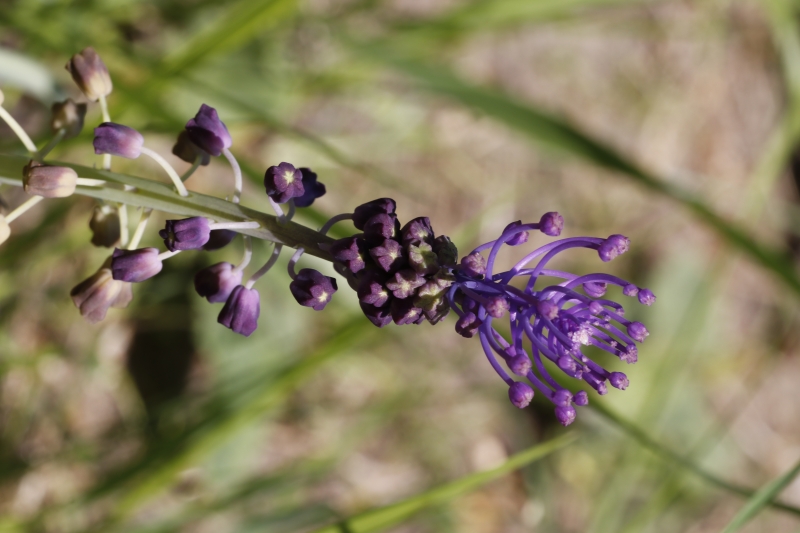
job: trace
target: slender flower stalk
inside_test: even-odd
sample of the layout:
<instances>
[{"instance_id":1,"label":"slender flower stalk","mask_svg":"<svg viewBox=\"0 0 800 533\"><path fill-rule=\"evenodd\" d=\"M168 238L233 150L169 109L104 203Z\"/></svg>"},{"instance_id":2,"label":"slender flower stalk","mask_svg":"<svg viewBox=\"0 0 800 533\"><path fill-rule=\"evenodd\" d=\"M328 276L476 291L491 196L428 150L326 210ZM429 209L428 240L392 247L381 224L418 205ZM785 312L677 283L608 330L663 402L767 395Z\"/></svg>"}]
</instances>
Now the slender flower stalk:
<instances>
[{"instance_id":1,"label":"slender flower stalk","mask_svg":"<svg viewBox=\"0 0 800 533\"><path fill-rule=\"evenodd\" d=\"M184 172L180 177L180 181L184 182L189 179L202 164L202 160L199 155L193 162L191 167Z\"/></svg>"},{"instance_id":2,"label":"slender flower stalk","mask_svg":"<svg viewBox=\"0 0 800 533\"><path fill-rule=\"evenodd\" d=\"M66 134L66 129L61 127L57 132L53 138L41 149L36 153L36 160L42 161L64 138Z\"/></svg>"},{"instance_id":3,"label":"slender flower stalk","mask_svg":"<svg viewBox=\"0 0 800 533\"><path fill-rule=\"evenodd\" d=\"M245 235L243 238L243 243L244 247L242 259L238 266L235 267L234 271L241 272L248 266L251 261L253 253L252 252L252 237Z\"/></svg>"},{"instance_id":4,"label":"slender flower stalk","mask_svg":"<svg viewBox=\"0 0 800 533\"><path fill-rule=\"evenodd\" d=\"M25 146L28 151L32 154L36 154L37 150L36 146L22 127L5 108L0 105L0 118L4 120L9 127L16 135Z\"/></svg>"},{"instance_id":5,"label":"slender flower stalk","mask_svg":"<svg viewBox=\"0 0 800 533\"><path fill-rule=\"evenodd\" d=\"M246 289L251 289L257 281L271 269L277 261L283 248L283 244L275 244L273 249L272 254L267 262L249 278L245 285Z\"/></svg>"},{"instance_id":6,"label":"slender flower stalk","mask_svg":"<svg viewBox=\"0 0 800 533\"><path fill-rule=\"evenodd\" d=\"M142 211L142 213L136 229L128 245L128 249L131 250L135 249L138 245L142 238L148 222L153 210L154 209L146 208Z\"/></svg>"},{"instance_id":7,"label":"slender flower stalk","mask_svg":"<svg viewBox=\"0 0 800 533\"><path fill-rule=\"evenodd\" d=\"M185 186L181 178L170 164L158 153L144 146L140 148L141 153L149 156L161 166L166 172L174 184L176 189L181 196L185 197L189 195L188 191Z\"/></svg>"},{"instance_id":8,"label":"slender flower stalk","mask_svg":"<svg viewBox=\"0 0 800 533\"><path fill-rule=\"evenodd\" d=\"M37 204L45 198L41 196L33 196L20 205L11 212L5 216L6 223L9 223L15 220Z\"/></svg>"},{"instance_id":9,"label":"slender flower stalk","mask_svg":"<svg viewBox=\"0 0 800 533\"><path fill-rule=\"evenodd\" d=\"M239 163L227 147L222 150L223 154L229 162L232 168L234 175L234 192L232 200L233 203L238 204L240 201L243 185L242 173Z\"/></svg>"}]
</instances>

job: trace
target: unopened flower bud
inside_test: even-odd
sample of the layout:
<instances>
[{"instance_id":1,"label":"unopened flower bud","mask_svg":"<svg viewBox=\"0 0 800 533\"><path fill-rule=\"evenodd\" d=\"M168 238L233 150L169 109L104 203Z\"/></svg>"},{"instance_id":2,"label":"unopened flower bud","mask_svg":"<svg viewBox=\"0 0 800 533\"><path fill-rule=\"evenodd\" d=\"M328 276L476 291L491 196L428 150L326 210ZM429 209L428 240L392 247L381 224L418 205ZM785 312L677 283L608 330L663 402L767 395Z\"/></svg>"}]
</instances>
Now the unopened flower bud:
<instances>
[{"instance_id":1,"label":"unopened flower bud","mask_svg":"<svg viewBox=\"0 0 800 533\"><path fill-rule=\"evenodd\" d=\"M391 296L390 290L385 285L386 277L379 272L367 271L359 279L357 294L360 302L377 307L384 307L388 302Z\"/></svg>"},{"instance_id":2,"label":"unopened flower bud","mask_svg":"<svg viewBox=\"0 0 800 533\"><path fill-rule=\"evenodd\" d=\"M94 246L103 247L112 247L119 241L121 228L118 210L107 204L101 206L99 205L95 207L89 225L93 235L91 241Z\"/></svg>"},{"instance_id":3,"label":"unopened flower bud","mask_svg":"<svg viewBox=\"0 0 800 533\"><path fill-rule=\"evenodd\" d=\"M616 234L608 237L598 248L598 255L602 261L607 262L628 251L630 243L629 239L622 235Z\"/></svg>"},{"instance_id":4,"label":"unopened flower bud","mask_svg":"<svg viewBox=\"0 0 800 533\"><path fill-rule=\"evenodd\" d=\"M393 299L390 306L392 319L396 325L419 324L425 319L422 309L415 306L412 299Z\"/></svg>"},{"instance_id":5,"label":"unopened flower bud","mask_svg":"<svg viewBox=\"0 0 800 533\"><path fill-rule=\"evenodd\" d=\"M472 253L462 258L461 263L461 271L468 276L478 278L483 278L486 273L486 269L487 265L486 260L479 252L472 252Z\"/></svg>"},{"instance_id":6,"label":"unopened flower bud","mask_svg":"<svg viewBox=\"0 0 800 533\"><path fill-rule=\"evenodd\" d=\"M353 215L353 223L356 228L363 231L368 220L376 215L381 214L391 215L395 213L396 203L393 199L387 198L380 198L361 205L355 208Z\"/></svg>"},{"instance_id":7,"label":"unopened flower bud","mask_svg":"<svg viewBox=\"0 0 800 533\"><path fill-rule=\"evenodd\" d=\"M85 115L87 111L87 106L85 103L77 104L72 99L68 99L63 102L57 102L52 105L52 111L51 128L54 133L64 129L64 139L75 137L82 131Z\"/></svg>"},{"instance_id":8,"label":"unopened flower bud","mask_svg":"<svg viewBox=\"0 0 800 533\"><path fill-rule=\"evenodd\" d=\"M106 96L111 93L113 87L107 67L99 56L92 47L88 47L77 54L73 55L65 67L70 73L74 81L85 95L92 101L96 101L102 96Z\"/></svg>"},{"instance_id":9,"label":"unopened flower bud","mask_svg":"<svg viewBox=\"0 0 800 533\"><path fill-rule=\"evenodd\" d=\"M364 237L367 242L372 245L377 245L387 239L392 239L397 236L400 228L400 224L395 215L391 214L386 214L380 213L370 218L364 225Z\"/></svg>"},{"instance_id":10,"label":"unopened flower bud","mask_svg":"<svg viewBox=\"0 0 800 533\"><path fill-rule=\"evenodd\" d=\"M642 323L638 322L632 322L627 326L627 331L631 338L637 341L642 342L650 334L646 328Z\"/></svg>"},{"instance_id":11,"label":"unopened flower bud","mask_svg":"<svg viewBox=\"0 0 800 533\"><path fill-rule=\"evenodd\" d=\"M104 319L110 307L124 308L130 303L132 296L129 283L114 280L110 269L105 265L85 281L73 288L70 294L75 305L79 310L82 316L92 323L96 323Z\"/></svg>"},{"instance_id":12,"label":"unopened flower bud","mask_svg":"<svg viewBox=\"0 0 800 533\"><path fill-rule=\"evenodd\" d=\"M621 390L625 390L629 385L629 381L627 377L624 373L618 372L611 372L609 375L609 383L614 387Z\"/></svg>"},{"instance_id":13,"label":"unopened flower bud","mask_svg":"<svg viewBox=\"0 0 800 533\"><path fill-rule=\"evenodd\" d=\"M555 405L560 406L567 406L571 404L573 400L573 396L571 392L565 389L558 389L553 393L552 401Z\"/></svg>"},{"instance_id":14,"label":"unopened flower bud","mask_svg":"<svg viewBox=\"0 0 800 533\"><path fill-rule=\"evenodd\" d=\"M225 304L218 317L218 322L233 331L248 338L257 328L257 324L260 313L260 297L258 291L254 289L248 289L241 285L237 285L231 292Z\"/></svg>"},{"instance_id":15,"label":"unopened flower bud","mask_svg":"<svg viewBox=\"0 0 800 533\"><path fill-rule=\"evenodd\" d=\"M527 231L522 231L513 235L512 237L505 241L505 244L512 246L517 246L526 243L528 240L529 235ZM521 225L521 221L517 221L509 224L502 232L505 233L514 228Z\"/></svg>"},{"instance_id":16,"label":"unopened flower bud","mask_svg":"<svg viewBox=\"0 0 800 533\"><path fill-rule=\"evenodd\" d=\"M372 257L385 272L395 271L403 266L406 262L405 253L401 245L397 241L390 239L385 239L381 245L372 248L368 251Z\"/></svg>"},{"instance_id":17,"label":"unopened flower bud","mask_svg":"<svg viewBox=\"0 0 800 533\"><path fill-rule=\"evenodd\" d=\"M151 247L133 250L124 250L116 248L112 255L111 267L113 279L128 282L140 282L148 279L154 276L160 272L163 265L159 255L159 249Z\"/></svg>"},{"instance_id":18,"label":"unopened flower bud","mask_svg":"<svg viewBox=\"0 0 800 533\"><path fill-rule=\"evenodd\" d=\"M430 221L428 217L420 217L410 220L401 230L401 239L404 244L414 244L427 243L432 246L434 239L434 233Z\"/></svg>"},{"instance_id":19,"label":"unopened flower bud","mask_svg":"<svg viewBox=\"0 0 800 533\"><path fill-rule=\"evenodd\" d=\"M200 164L204 166L210 164L210 154L201 148L191 140L189 134L186 130L182 130L179 134L176 142L172 149L172 153L179 158L187 163L194 164L199 158Z\"/></svg>"},{"instance_id":20,"label":"unopened flower bud","mask_svg":"<svg viewBox=\"0 0 800 533\"><path fill-rule=\"evenodd\" d=\"M72 169L68 167L52 166L31 160L23 169L23 185L25 192L31 195L40 196L47 198L55 198L66 197L72 195L76 189L77 177L77 173Z\"/></svg>"},{"instance_id":21,"label":"unopened flower bud","mask_svg":"<svg viewBox=\"0 0 800 533\"><path fill-rule=\"evenodd\" d=\"M460 317L456 323L455 329L458 334L466 338L470 338L473 337L482 323L473 312L468 312L462 317Z\"/></svg>"},{"instance_id":22,"label":"unopened flower bud","mask_svg":"<svg viewBox=\"0 0 800 533\"><path fill-rule=\"evenodd\" d=\"M563 229L564 223L563 217L558 212L548 212L543 215L540 220L540 231L546 235L555 237L560 235Z\"/></svg>"},{"instance_id":23,"label":"unopened flower bud","mask_svg":"<svg viewBox=\"0 0 800 533\"><path fill-rule=\"evenodd\" d=\"M93 144L96 154L109 154L120 157L131 159L137 159L141 154L141 150L144 142L144 138L139 132L132 128L120 124L109 122L104 122L94 129L94 137Z\"/></svg>"},{"instance_id":24,"label":"unopened flower bud","mask_svg":"<svg viewBox=\"0 0 800 533\"><path fill-rule=\"evenodd\" d=\"M317 181L317 174L305 167L301 167L299 170L302 174L302 181L304 192L301 196L294 198L295 206L299 208L308 207L313 204L314 200L322 196L326 193L326 189L325 185Z\"/></svg>"},{"instance_id":25,"label":"unopened flower bud","mask_svg":"<svg viewBox=\"0 0 800 533\"><path fill-rule=\"evenodd\" d=\"M605 295L607 288L607 283L601 282L587 282L583 284L583 289L586 294L594 298L599 298Z\"/></svg>"},{"instance_id":26,"label":"unopened flower bud","mask_svg":"<svg viewBox=\"0 0 800 533\"><path fill-rule=\"evenodd\" d=\"M519 408L524 408L528 406L534 397L534 390L528 385L522 382L514 382L509 388L508 395L512 404Z\"/></svg>"},{"instance_id":27,"label":"unopened flower bud","mask_svg":"<svg viewBox=\"0 0 800 533\"><path fill-rule=\"evenodd\" d=\"M290 284L290 290L296 301L301 305L309 307L317 311L322 310L330 301L333 295L338 289L335 278L325 276L315 269L304 268L299 271L296 277Z\"/></svg>"},{"instance_id":28,"label":"unopened flower bud","mask_svg":"<svg viewBox=\"0 0 800 533\"><path fill-rule=\"evenodd\" d=\"M232 139L225 125L219 118L217 111L213 108L203 103L200 109L194 118L188 121L185 128L190 140L202 150L215 157L221 155L223 150L232 146Z\"/></svg>"},{"instance_id":29,"label":"unopened flower bud","mask_svg":"<svg viewBox=\"0 0 800 533\"><path fill-rule=\"evenodd\" d=\"M413 244L408 244L408 261L414 270L421 274L431 274L436 273L439 269L439 263L437 254L432 250L432 246L426 242L421 242L417 245Z\"/></svg>"},{"instance_id":30,"label":"unopened flower bud","mask_svg":"<svg viewBox=\"0 0 800 533\"><path fill-rule=\"evenodd\" d=\"M521 376L525 376L532 368L532 364L530 358L524 353L519 355L513 356L508 360L508 365L512 372L517 375Z\"/></svg>"},{"instance_id":31,"label":"unopened flower bud","mask_svg":"<svg viewBox=\"0 0 800 533\"><path fill-rule=\"evenodd\" d=\"M588 308L591 314L596 315L600 313L604 310L604 307L599 302L593 301L589 304Z\"/></svg>"},{"instance_id":32,"label":"unopened flower bud","mask_svg":"<svg viewBox=\"0 0 800 533\"><path fill-rule=\"evenodd\" d=\"M656 297L653 292L648 289L641 289L638 294L638 299L641 304L648 306L652 305L656 301Z\"/></svg>"},{"instance_id":33,"label":"unopened flower bud","mask_svg":"<svg viewBox=\"0 0 800 533\"><path fill-rule=\"evenodd\" d=\"M365 258L368 254L365 242L360 238L355 236L340 239L331 244L329 251L335 261L344 264L349 271L354 274L359 272L364 269L366 265Z\"/></svg>"},{"instance_id":34,"label":"unopened flower bud","mask_svg":"<svg viewBox=\"0 0 800 533\"><path fill-rule=\"evenodd\" d=\"M540 300L537 304L537 310L540 315L549 320L553 320L558 316L559 310L558 305L554 303L550 300Z\"/></svg>"},{"instance_id":35,"label":"unopened flower bud","mask_svg":"<svg viewBox=\"0 0 800 533\"><path fill-rule=\"evenodd\" d=\"M380 328L384 327L392 322L391 310L391 306L380 307L376 307L372 305L361 302L359 302L361 309L364 314L375 326Z\"/></svg>"},{"instance_id":36,"label":"unopened flower bud","mask_svg":"<svg viewBox=\"0 0 800 533\"><path fill-rule=\"evenodd\" d=\"M220 262L197 272L194 278L194 284L196 292L202 297L206 297L209 303L220 303L226 301L235 287L241 284L243 272L235 268L232 264L225 262Z\"/></svg>"},{"instance_id":37,"label":"unopened flower bud","mask_svg":"<svg viewBox=\"0 0 800 533\"><path fill-rule=\"evenodd\" d=\"M454 267L458 261L458 251L456 246L447 236L441 235L435 239L433 246L433 250L437 255L440 266Z\"/></svg>"},{"instance_id":38,"label":"unopened flower bud","mask_svg":"<svg viewBox=\"0 0 800 533\"><path fill-rule=\"evenodd\" d=\"M421 275L415 271L410 269L405 269L397 272L389 280L386 284L386 288L390 290L395 298L400 299L405 299L413 295L416 289L420 287L426 283L426 279Z\"/></svg>"},{"instance_id":39,"label":"unopened flower bud","mask_svg":"<svg viewBox=\"0 0 800 533\"><path fill-rule=\"evenodd\" d=\"M573 401L575 405L582 406L588 405L589 401L588 400L588 394L584 391L581 390L574 394Z\"/></svg>"},{"instance_id":40,"label":"unopened flower bud","mask_svg":"<svg viewBox=\"0 0 800 533\"><path fill-rule=\"evenodd\" d=\"M573 423L575 419L577 414L575 410L570 404L566 406L557 406L555 409L555 415L558 420L562 426L567 426Z\"/></svg>"},{"instance_id":41,"label":"unopened flower bud","mask_svg":"<svg viewBox=\"0 0 800 533\"><path fill-rule=\"evenodd\" d=\"M494 318L502 318L508 312L510 308L508 300L502 296L494 296L489 298L485 306L487 313Z\"/></svg>"},{"instance_id":42,"label":"unopened flower bud","mask_svg":"<svg viewBox=\"0 0 800 533\"><path fill-rule=\"evenodd\" d=\"M289 163L283 162L276 166L270 166L265 173L264 182L267 195L274 201L278 203L285 203L294 198L302 197L304 194L303 177L302 172Z\"/></svg>"},{"instance_id":43,"label":"unopened flower bud","mask_svg":"<svg viewBox=\"0 0 800 533\"><path fill-rule=\"evenodd\" d=\"M623 288L623 295L630 297L635 296L638 294L639 290L637 286L632 284L629 284L624 287Z\"/></svg>"},{"instance_id":44,"label":"unopened flower bud","mask_svg":"<svg viewBox=\"0 0 800 533\"><path fill-rule=\"evenodd\" d=\"M166 246L170 251L198 249L202 248L208 241L210 236L210 229L208 220L204 217L192 217L186 219L166 221L165 229L159 231L159 235L163 239Z\"/></svg>"}]
</instances>

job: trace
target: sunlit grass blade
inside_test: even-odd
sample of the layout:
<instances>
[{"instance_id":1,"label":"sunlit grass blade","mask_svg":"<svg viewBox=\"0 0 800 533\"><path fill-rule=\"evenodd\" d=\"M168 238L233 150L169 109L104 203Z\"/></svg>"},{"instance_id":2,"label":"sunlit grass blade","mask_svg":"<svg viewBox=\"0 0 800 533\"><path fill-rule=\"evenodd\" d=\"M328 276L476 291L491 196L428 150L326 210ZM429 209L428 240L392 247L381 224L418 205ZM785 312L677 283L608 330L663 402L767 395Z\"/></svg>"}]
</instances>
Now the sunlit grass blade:
<instances>
[{"instance_id":1,"label":"sunlit grass blade","mask_svg":"<svg viewBox=\"0 0 800 533\"><path fill-rule=\"evenodd\" d=\"M311 533L364 533L376 531L398 524L424 508L441 504L466 493L563 448L575 440L575 433L569 433L514 455L497 468L472 474L455 481L434 488L397 503L364 512L342 521L316 530Z\"/></svg>"},{"instance_id":2,"label":"sunlit grass blade","mask_svg":"<svg viewBox=\"0 0 800 533\"><path fill-rule=\"evenodd\" d=\"M796 293L800 295L800 280L792 264L784 254L761 245L734 223L726 220L695 195L647 171L600 140L594 138L564 120L526 104L515 101L512 97L497 90L477 86L460 79L442 65L431 65L398 52L396 48L379 42L357 43L347 38L342 38L357 54L410 76L425 90L448 97L466 106L477 110L528 136L538 143L562 153L576 157L624 176L652 191L677 201L731 244L774 273Z\"/></svg>"},{"instance_id":3,"label":"sunlit grass blade","mask_svg":"<svg viewBox=\"0 0 800 533\"><path fill-rule=\"evenodd\" d=\"M618 427L626 434L653 453L661 458L671 462L715 486L729 492L745 497L752 498L756 495L756 491L726 481L700 467L687 458L659 443L648 435L645 431L634 424L624 419L606 407L600 402L592 402L590 405L593 410ZM771 498L766 500L763 504L800 516L800 508L771 500Z\"/></svg>"},{"instance_id":4,"label":"sunlit grass blade","mask_svg":"<svg viewBox=\"0 0 800 533\"><path fill-rule=\"evenodd\" d=\"M794 467L782 475L765 485L754 494L739 511L725 528L722 533L733 533L737 531L758 514L763 508L771 503L773 499L779 495L783 489L791 483L800 472L800 461Z\"/></svg>"}]
</instances>

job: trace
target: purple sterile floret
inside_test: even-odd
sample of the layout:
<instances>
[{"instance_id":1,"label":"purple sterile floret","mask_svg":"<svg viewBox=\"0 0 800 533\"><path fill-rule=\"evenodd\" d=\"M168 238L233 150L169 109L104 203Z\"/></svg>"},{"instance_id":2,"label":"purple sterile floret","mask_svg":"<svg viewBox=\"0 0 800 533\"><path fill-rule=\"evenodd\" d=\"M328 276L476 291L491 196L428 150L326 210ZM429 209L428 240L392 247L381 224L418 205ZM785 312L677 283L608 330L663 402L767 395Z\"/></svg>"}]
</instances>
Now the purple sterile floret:
<instances>
[{"instance_id":1,"label":"purple sterile floret","mask_svg":"<svg viewBox=\"0 0 800 533\"><path fill-rule=\"evenodd\" d=\"M504 296L495 296L489 297L485 305L486 310L489 315L494 318L503 318L510 308L508 301Z\"/></svg>"},{"instance_id":2,"label":"purple sterile floret","mask_svg":"<svg viewBox=\"0 0 800 533\"><path fill-rule=\"evenodd\" d=\"M549 320L553 320L557 317L559 312L559 308L557 304L550 300L540 300L537 304L537 310L540 315L545 318Z\"/></svg>"},{"instance_id":3,"label":"purple sterile floret","mask_svg":"<svg viewBox=\"0 0 800 533\"><path fill-rule=\"evenodd\" d=\"M486 273L486 265L487 267L486 259L478 252L473 252L462 258L460 268L463 273L469 277L482 278Z\"/></svg>"},{"instance_id":4,"label":"purple sterile floret","mask_svg":"<svg viewBox=\"0 0 800 533\"><path fill-rule=\"evenodd\" d=\"M415 306L412 300L407 298L408 299L392 299L390 308L392 320L398 325L419 324L425 317L421 308Z\"/></svg>"},{"instance_id":5,"label":"purple sterile floret","mask_svg":"<svg viewBox=\"0 0 800 533\"><path fill-rule=\"evenodd\" d=\"M350 272L354 274L359 272L364 269L366 265L365 258L369 258L368 251L366 247L366 243L358 235L341 239L336 241L330 245L329 251L334 260L345 265Z\"/></svg>"},{"instance_id":6,"label":"purple sterile floret","mask_svg":"<svg viewBox=\"0 0 800 533\"><path fill-rule=\"evenodd\" d=\"M573 396L571 392L565 389L559 389L554 392L551 401L557 406L569 406L573 400Z\"/></svg>"},{"instance_id":7,"label":"purple sterile floret","mask_svg":"<svg viewBox=\"0 0 800 533\"><path fill-rule=\"evenodd\" d=\"M379 272L369 271L360 277L357 292L358 297L360 302L377 307L383 307L388 303L391 296L391 292L386 285L386 277Z\"/></svg>"},{"instance_id":8,"label":"purple sterile floret","mask_svg":"<svg viewBox=\"0 0 800 533\"><path fill-rule=\"evenodd\" d=\"M211 231L208 219L204 217L192 217L187 219L175 220L167 220L165 229L159 231L159 235L163 239L167 248L172 251L198 249L202 248L209 240Z\"/></svg>"},{"instance_id":9,"label":"purple sterile floret","mask_svg":"<svg viewBox=\"0 0 800 533\"><path fill-rule=\"evenodd\" d=\"M525 243L528 241L529 235L528 231L521 231L514 234L511 238L507 240L505 244L512 246L517 246ZM505 234L514 228L522 225L521 221L515 221L506 226L502 233Z\"/></svg>"},{"instance_id":10,"label":"purple sterile floret","mask_svg":"<svg viewBox=\"0 0 800 533\"><path fill-rule=\"evenodd\" d=\"M391 306L380 307L376 307L372 305L361 302L359 302L362 311L367 318L377 327L381 328L386 326L392 322Z\"/></svg>"},{"instance_id":11,"label":"purple sterile floret","mask_svg":"<svg viewBox=\"0 0 800 533\"><path fill-rule=\"evenodd\" d=\"M611 372L608 378L611 385L616 388L621 390L625 390L629 385L629 381L627 377L624 373L618 372Z\"/></svg>"},{"instance_id":12,"label":"purple sterile floret","mask_svg":"<svg viewBox=\"0 0 800 533\"><path fill-rule=\"evenodd\" d=\"M607 262L628 251L630 243L629 239L622 235L616 234L610 236L599 245L598 253L602 261Z\"/></svg>"},{"instance_id":13,"label":"purple sterile floret","mask_svg":"<svg viewBox=\"0 0 800 533\"><path fill-rule=\"evenodd\" d=\"M638 322L632 322L627 326L627 331L631 338L637 341L642 342L650 334L646 328L642 323Z\"/></svg>"},{"instance_id":14,"label":"purple sterile floret","mask_svg":"<svg viewBox=\"0 0 800 533\"><path fill-rule=\"evenodd\" d=\"M549 236L555 237L560 235L563 229L564 223L563 217L557 212L547 212L541 218L539 224L541 232Z\"/></svg>"},{"instance_id":15,"label":"purple sterile floret","mask_svg":"<svg viewBox=\"0 0 800 533\"><path fill-rule=\"evenodd\" d=\"M405 299L414 294L417 289L426 283L426 279L422 275L411 269L404 269L395 273L385 284L386 288L391 291L394 297L400 299Z\"/></svg>"},{"instance_id":16,"label":"purple sterile floret","mask_svg":"<svg viewBox=\"0 0 800 533\"><path fill-rule=\"evenodd\" d=\"M583 284L583 289L586 294L594 298L599 298L605 295L607 288L607 283L601 282L587 282Z\"/></svg>"},{"instance_id":17,"label":"purple sterile floret","mask_svg":"<svg viewBox=\"0 0 800 533\"><path fill-rule=\"evenodd\" d=\"M298 198L303 196L305 192L303 184L303 173L288 162L283 162L276 166L270 166L265 173L264 182L267 195L273 200L278 203L285 203L294 198Z\"/></svg>"},{"instance_id":18,"label":"purple sterile floret","mask_svg":"<svg viewBox=\"0 0 800 533\"><path fill-rule=\"evenodd\" d=\"M228 245L236 236L238 232L226 229L219 229L217 230L211 230L210 232L208 241L202 246L202 249L208 251L212 251L220 249Z\"/></svg>"},{"instance_id":19,"label":"purple sterile floret","mask_svg":"<svg viewBox=\"0 0 800 533\"><path fill-rule=\"evenodd\" d=\"M219 118L217 111L213 108L205 104L202 104L196 116L188 121L185 128L190 140L196 145L204 151L214 156L220 156L225 148L229 148L232 144L232 139L225 125Z\"/></svg>"},{"instance_id":20,"label":"purple sterile floret","mask_svg":"<svg viewBox=\"0 0 800 533\"><path fill-rule=\"evenodd\" d=\"M363 231L368 220L376 215L381 214L389 215L395 213L396 203L393 199L387 198L380 198L361 205L355 208L352 221L356 228Z\"/></svg>"},{"instance_id":21,"label":"purple sterile floret","mask_svg":"<svg viewBox=\"0 0 800 533\"><path fill-rule=\"evenodd\" d=\"M473 337L482 323L473 312L467 312L457 320L455 328L457 333L465 338L469 338Z\"/></svg>"},{"instance_id":22,"label":"purple sterile floret","mask_svg":"<svg viewBox=\"0 0 800 533\"><path fill-rule=\"evenodd\" d=\"M159 273L162 269L162 262L159 256L160 251L156 248L145 248L133 250L123 250L116 247L112 255L111 265L112 277L116 280L128 282L140 282L148 279Z\"/></svg>"},{"instance_id":23,"label":"purple sterile floret","mask_svg":"<svg viewBox=\"0 0 800 533\"><path fill-rule=\"evenodd\" d=\"M302 195L294 198L295 207L308 207L313 204L314 200L322 196L326 193L326 189L325 185L317 181L317 174L306 167L302 167L298 170L302 173L302 183L304 191Z\"/></svg>"},{"instance_id":24,"label":"purple sterile floret","mask_svg":"<svg viewBox=\"0 0 800 533\"><path fill-rule=\"evenodd\" d=\"M524 408L528 406L534 397L534 390L528 385L522 382L514 382L509 388L508 393L509 399L513 405L519 408Z\"/></svg>"},{"instance_id":25,"label":"purple sterile floret","mask_svg":"<svg viewBox=\"0 0 800 533\"><path fill-rule=\"evenodd\" d=\"M588 395L585 391L581 390L574 394L573 399L574 404L578 406L583 406L588 405L589 401L588 399Z\"/></svg>"},{"instance_id":26,"label":"purple sterile floret","mask_svg":"<svg viewBox=\"0 0 800 533\"><path fill-rule=\"evenodd\" d=\"M557 406L555 409L555 413L556 417L560 424L566 427L567 426L574 422L577 414L575 409L571 406Z\"/></svg>"},{"instance_id":27,"label":"purple sterile floret","mask_svg":"<svg viewBox=\"0 0 800 533\"><path fill-rule=\"evenodd\" d=\"M656 297L653 292L648 289L641 289L638 294L638 299L641 304L648 306L652 305L656 301Z\"/></svg>"},{"instance_id":28,"label":"purple sterile floret","mask_svg":"<svg viewBox=\"0 0 800 533\"><path fill-rule=\"evenodd\" d=\"M528 372L532 370L532 363L529 357L525 354L522 354L509 357L508 362L509 369L515 374L521 376L526 376Z\"/></svg>"},{"instance_id":29,"label":"purple sterile floret","mask_svg":"<svg viewBox=\"0 0 800 533\"><path fill-rule=\"evenodd\" d=\"M433 245L435 237L430 221L428 217L420 217L410 220L401 230L401 239L404 244L419 244L423 242Z\"/></svg>"},{"instance_id":30,"label":"purple sterile floret","mask_svg":"<svg viewBox=\"0 0 800 533\"><path fill-rule=\"evenodd\" d=\"M639 289L636 285L632 284L629 284L624 287L623 288L623 295L630 297L636 296L638 294L639 290Z\"/></svg>"},{"instance_id":31,"label":"purple sterile floret","mask_svg":"<svg viewBox=\"0 0 800 533\"><path fill-rule=\"evenodd\" d=\"M109 122L104 122L94 129L94 136L93 145L96 154L109 154L120 157L131 159L136 159L141 155L144 139L142 135L134 129L120 124Z\"/></svg>"},{"instance_id":32,"label":"purple sterile floret","mask_svg":"<svg viewBox=\"0 0 800 533\"><path fill-rule=\"evenodd\" d=\"M389 272L394 271L404 266L406 263L405 253L401 244L394 240L390 239L385 239L381 245L373 247L368 251L375 261L384 271Z\"/></svg>"},{"instance_id":33,"label":"purple sterile floret","mask_svg":"<svg viewBox=\"0 0 800 533\"><path fill-rule=\"evenodd\" d=\"M416 272L424 275L436 273L440 268L438 256L433 250L431 245L426 242L422 242L417 244L407 244L408 258L408 262Z\"/></svg>"},{"instance_id":34,"label":"purple sterile floret","mask_svg":"<svg viewBox=\"0 0 800 533\"><path fill-rule=\"evenodd\" d=\"M194 278L194 286L196 291L201 297L205 297L210 303L221 303L227 301L234 288L240 285L242 280L242 271L235 268L232 264L225 262L221 262L210 266L197 272Z\"/></svg>"},{"instance_id":35,"label":"purple sterile floret","mask_svg":"<svg viewBox=\"0 0 800 533\"><path fill-rule=\"evenodd\" d=\"M399 222L394 214L389 214L379 213L368 219L363 226L364 234L364 238L371 244L378 244L387 239L392 239L398 234L399 226Z\"/></svg>"},{"instance_id":36,"label":"purple sterile floret","mask_svg":"<svg viewBox=\"0 0 800 533\"><path fill-rule=\"evenodd\" d=\"M295 278L290 284L290 291L299 304L320 311L331 301L332 296L338 289L336 279L326 276L314 269L305 268L300 270Z\"/></svg>"},{"instance_id":37,"label":"purple sterile floret","mask_svg":"<svg viewBox=\"0 0 800 533\"><path fill-rule=\"evenodd\" d=\"M226 301L225 304L218 317L219 323L244 336L249 337L257 328L257 324L260 313L260 300L259 293L254 289L248 289L241 285L237 285L232 291Z\"/></svg>"}]
</instances>

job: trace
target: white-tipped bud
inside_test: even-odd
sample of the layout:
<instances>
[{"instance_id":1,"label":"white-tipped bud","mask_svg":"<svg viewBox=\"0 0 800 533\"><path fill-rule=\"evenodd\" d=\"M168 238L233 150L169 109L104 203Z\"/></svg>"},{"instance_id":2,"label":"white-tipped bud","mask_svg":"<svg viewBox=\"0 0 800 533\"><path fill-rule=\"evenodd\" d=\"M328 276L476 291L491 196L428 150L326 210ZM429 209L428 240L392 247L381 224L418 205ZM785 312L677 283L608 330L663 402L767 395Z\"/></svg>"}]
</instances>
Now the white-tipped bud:
<instances>
[{"instance_id":1,"label":"white-tipped bud","mask_svg":"<svg viewBox=\"0 0 800 533\"><path fill-rule=\"evenodd\" d=\"M68 167L52 166L43 164L39 162L31 160L28 165L23 168L23 183L24 189L28 194L48 198L55 198L66 197L72 195L76 188L78 174L72 169Z\"/></svg>"},{"instance_id":2,"label":"white-tipped bud","mask_svg":"<svg viewBox=\"0 0 800 533\"><path fill-rule=\"evenodd\" d=\"M102 96L107 96L111 92L113 88L109 73L106 66L102 60L92 47L88 47L77 54L73 55L65 67L70 73L75 82L86 96L93 101L97 101Z\"/></svg>"}]
</instances>

